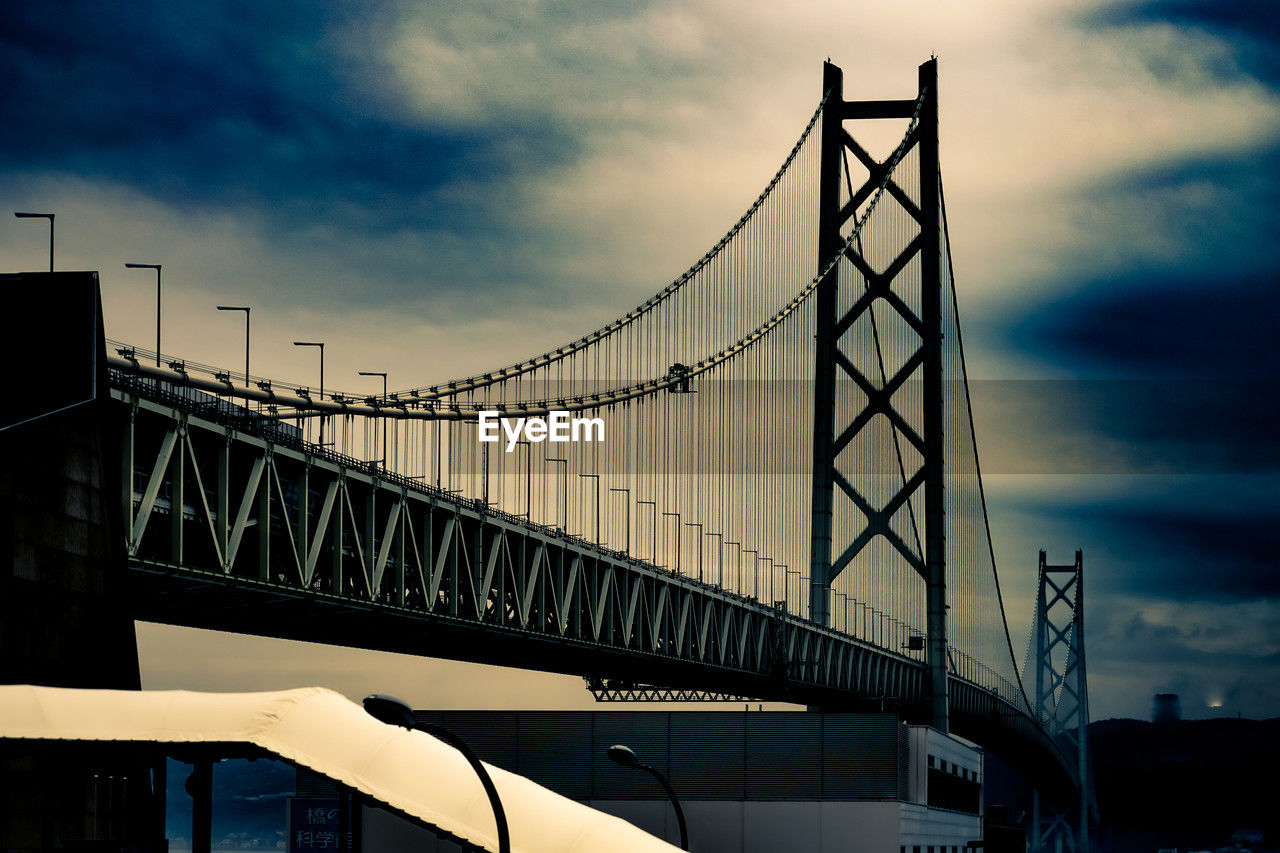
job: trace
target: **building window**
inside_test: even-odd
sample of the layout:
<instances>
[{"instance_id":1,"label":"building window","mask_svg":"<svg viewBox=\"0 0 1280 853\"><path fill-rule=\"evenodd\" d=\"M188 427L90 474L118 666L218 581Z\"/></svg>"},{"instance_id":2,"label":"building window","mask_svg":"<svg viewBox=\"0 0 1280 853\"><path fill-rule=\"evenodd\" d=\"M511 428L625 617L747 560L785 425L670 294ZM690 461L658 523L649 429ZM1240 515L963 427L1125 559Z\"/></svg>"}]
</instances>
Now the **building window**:
<instances>
[{"instance_id":1,"label":"building window","mask_svg":"<svg viewBox=\"0 0 1280 853\"><path fill-rule=\"evenodd\" d=\"M927 787L927 805L932 808L940 808L972 814L980 813L981 785L975 780L962 779L958 774L953 775L934 768L928 772Z\"/></svg>"}]
</instances>

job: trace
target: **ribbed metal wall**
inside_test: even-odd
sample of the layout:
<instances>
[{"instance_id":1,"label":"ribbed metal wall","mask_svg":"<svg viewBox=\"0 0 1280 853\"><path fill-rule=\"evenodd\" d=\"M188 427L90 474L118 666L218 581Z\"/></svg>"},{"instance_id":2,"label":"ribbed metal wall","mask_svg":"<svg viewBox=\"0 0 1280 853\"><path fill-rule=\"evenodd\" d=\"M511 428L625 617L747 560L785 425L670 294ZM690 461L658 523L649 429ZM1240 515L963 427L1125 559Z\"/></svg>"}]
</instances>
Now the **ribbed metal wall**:
<instances>
[{"instance_id":1,"label":"ribbed metal wall","mask_svg":"<svg viewBox=\"0 0 1280 853\"><path fill-rule=\"evenodd\" d=\"M665 795L651 776L613 764L605 754L610 744L626 744L643 760L666 775L682 799L721 800L906 799L907 751L905 729L895 715L888 713L855 714L783 712L518 712L418 712L419 721L444 724L468 742L483 760L526 777L574 799L664 799Z\"/></svg>"}]
</instances>

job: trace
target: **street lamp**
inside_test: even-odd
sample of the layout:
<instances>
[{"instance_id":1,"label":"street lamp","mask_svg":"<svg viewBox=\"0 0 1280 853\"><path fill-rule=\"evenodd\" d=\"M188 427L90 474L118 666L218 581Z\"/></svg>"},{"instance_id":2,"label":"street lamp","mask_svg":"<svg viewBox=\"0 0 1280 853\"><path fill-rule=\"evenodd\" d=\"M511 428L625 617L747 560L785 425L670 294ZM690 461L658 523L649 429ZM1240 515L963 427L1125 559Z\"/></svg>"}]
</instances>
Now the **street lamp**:
<instances>
[{"instance_id":1,"label":"street lamp","mask_svg":"<svg viewBox=\"0 0 1280 853\"><path fill-rule=\"evenodd\" d=\"M637 500L636 505L648 505L651 507L652 515L651 562L657 566L657 547L656 543L657 529L657 505L655 500Z\"/></svg>"},{"instance_id":2,"label":"street lamp","mask_svg":"<svg viewBox=\"0 0 1280 853\"><path fill-rule=\"evenodd\" d=\"M742 582L742 565L741 561L742 551L742 547L740 542L726 540L722 543L726 545L738 547L737 572L737 583L735 591L741 594Z\"/></svg>"},{"instance_id":3,"label":"street lamp","mask_svg":"<svg viewBox=\"0 0 1280 853\"><path fill-rule=\"evenodd\" d=\"M779 602L775 599L773 602L775 609L780 602L784 611L788 612L788 579L789 569L787 564L779 563L773 568L782 570L783 601Z\"/></svg>"},{"instance_id":4,"label":"street lamp","mask_svg":"<svg viewBox=\"0 0 1280 853\"><path fill-rule=\"evenodd\" d=\"M698 540L698 573L697 578L701 583L703 580L703 523L684 523L685 526L696 527L699 533Z\"/></svg>"},{"instance_id":5,"label":"street lamp","mask_svg":"<svg viewBox=\"0 0 1280 853\"><path fill-rule=\"evenodd\" d=\"M707 536L713 536L717 538L717 586L724 589L723 556L723 544L724 546L723 534L719 532L706 533Z\"/></svg>"},{"instance_id":6,"label":"street lamp","mask_svg":"<svg viewBox=\"0 0 1280 853\"><path fill-rule=\"evenodd\" d=\"M246 327L245 350L245 383L246 389L250 384L250 316L251 308L246 306L225 306L219 305L216 310L225 311L243 311L245 314Z\"/></svg>"},{"instance_id":7,"label":"street lamp","mask_svg":"<svg viewBox=\"0 0 1280 853\"><path fill-rule=\"evenodd\" d=\"M790 596L790 584L789 577L793 575L796 576L798 581L803 585L803 574L801 570L788 570L786 572L786 576L784 579L787 589L786 590L787 608L788 614L790 610L789 600Z\"/></svg>"},{"instance_id":8,"label":"street lamp","mask_svg":"<svg viewBox=\"0 0 1280 853\"><path fill-rule=\"evenodd\" d=\"M753 598L758 599L758 572L759 554L758 550L744 550L742 554L753 554Z\"/></svg>"},{"instance_id":9,"label":"street lamp","mask_svg":"<svg viewBox=\"0 0 1280 853\"><path fill-rule=\"evenodd\" d=\"M577 476L581 478L593 478L595 482L596 501L595 502L595 522L594 537L596 541L596 548L602 548L600 528L600 480L598 474L591 474L581 473Z\"/></svg>"},{"instance_id":10,"label":"street lamp","mask_svg":"<svg viewBox=\"0 0 1280 853\"><path fill-rule=\"evenodd\" d=\"M521 440L516 442L517 446L523 445L526 451L526 511L524 514L527 521L532 522L531 481L532 453L531 442L527 440Z\"/></svg>"},{"instance_id":11,"label":"street lamp","mask_svg":"<svg viewBox=\"0 0 1280 853\"><path fill-rule=\"evenodd\" d=\"M382 455L381 464L384 470L387 468L387 447L386 424L385 419L379 419L383 421L382 426ZM387 372L377 372L359 371L358 374L362 376L372 376L381 377L383 386L383 391L382 400L385 401L387 394Z\"/></svg>"},{"instance_id":12,"label":"street lamp","mask_svg":"<svg viewBox=\"0 0 1280 853\"><path fill-rule=\"evenodd\" d=\"M320 355L320 381L318 397L323 401L324 389L324 342L308 341L294 341L294 346L307 347L318 347ZM324 445L324 431L325 417L322 412L320 416L319 443L322 448Z\"/></svg>"},{"instance_id":13,"label":"street lamp","mask_svg":"<svg viewBox=\"0 0 1280 853\"><path fill-rule=\"evenodd\" d=\"M662 512L663 517L673 517L676 519L675 534L675 547L676 551L675 558L675 571L679 574L681 567L681 518L679 513L675 512Z\"/></svg>"},{"instance_id":14,"label":"street lamp","mask_svg":"<svg viewBox=\"0 0 1280 853\"><path fill-rule=\"evenodd\" d=\"M54 222L55 214L51 213L42 213L20 212L15 211L14 214L16 218L47 218L49 222L49 234L50 238L49 247L49 272L54 272Z\"/></svg>"},{"instance_id":15,"label":"street lamp","mask_svg":"<svg viewBox=\"0 0 1280 853\"><path fill-rule=\"evenodd\" d=\"M124 266L131 269L153 269L156 273L157 296L156 307L156 365L158 366L162 363L160 354L161 346L161 264L132 263L126 262Z\"/></svg>"},{"instance_id":16,"label":"street lamp","mask_svg":"<svg viewBox=\"0 0 1280 853\"><path fill-rule=\"evenodd\" d=\"M625 549L629 559L631 556L631 539L630 535L631 527L630 498L630 488L611 487L610 492L621 492L626 494L626 524Z\"/></svg>"},{"instance_id":17,"label":"street lamp","mask_svg":"<svg viewBox=\"0 0 1280 853\"><path fill-rule=\"evenodd\" d=\"M386 724L399 726L409 730L418 729L450 745L463 755L476 773L489 799L494 812L500 853L510 853L511 848L507 820L499 795L487 770L474 752L465 742L450 730L440 725L418 722L407 704L397 698L385 695L374 694L364 698L363 707L371 716Z\"/></svg>"},{"instance_id":18,"label":"street lamp","mask_svg":"<svg viewBox=\"0 0 1280 853\"><path fill-rule=\"evenodd\" d=\"M568 500L567 483L568 461L566 458L558 457L548 457L543 460L550 463L560 463L564 465L562 472L562 486L561 488L562 496L561 530L567 534L567 514Z\"/></svg>"},{"instance_id":19,"label":"street lamp","mask_svg":"<svg viewBox=\"0 0 1280 853\"><path fill-rule=\"evenodd\" d=\"M646 772L655 777L664 788L674 808L678 823L680 835L680 849L689 851L687 825L682 807L674 790L665 776L656 769L640 762L633 750L624 745L617 744L608 748L607 753L610 759L621 766Z\"/></svg>"}]
</instances>

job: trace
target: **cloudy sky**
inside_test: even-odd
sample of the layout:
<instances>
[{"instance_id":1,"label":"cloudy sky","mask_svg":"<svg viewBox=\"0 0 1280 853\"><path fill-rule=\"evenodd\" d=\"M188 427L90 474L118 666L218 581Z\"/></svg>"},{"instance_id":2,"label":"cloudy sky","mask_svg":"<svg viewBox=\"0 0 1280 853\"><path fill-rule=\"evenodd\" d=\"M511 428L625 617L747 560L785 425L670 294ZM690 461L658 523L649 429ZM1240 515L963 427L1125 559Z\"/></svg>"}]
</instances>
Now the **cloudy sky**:
<instances>
[{"instance_id":1,"label":"cloudy sky","mask_svg":"<svg viewBox=\"0 0 1280 853\"><path fill-rule=\"evenodd\" d=\"M408 387L507 362L593 329L665 285L723 233L776 168L816 105L824 57L844 67L848 98L910 97L918 62L939 55L942 154L957 280L974 378L979 432L1015 643L1025 635L1038 548L1063 561L1083 547L1088 571L1089 663L1094 717L1147 715L1156 690L1181 692L1186 714L1280 715L1280 555L1276 380L1280 209L1280 15L1269 3L1225 0L1151 2L795 3L470 0L463 2L130 3L125 17L113 3L18 3L0 19L0 196L9 209L57 212L57 267L101 270L109 337L151 346L155 280L123 262L164 263L166 347L195 362L238 364L240 320L213 311L219 302L254 306L254 372L311 383L315 354L290 346L298 338L327 340L329 385L368 393L356 370L389 370L393 387ZM348 651L139 626L146 685L242 689L320 682L351 693L398 691L419 705L586 707L579 681ZM47 263L43 223L0 218L0 269L41 269Z\"/></svg>"}]
</instances>

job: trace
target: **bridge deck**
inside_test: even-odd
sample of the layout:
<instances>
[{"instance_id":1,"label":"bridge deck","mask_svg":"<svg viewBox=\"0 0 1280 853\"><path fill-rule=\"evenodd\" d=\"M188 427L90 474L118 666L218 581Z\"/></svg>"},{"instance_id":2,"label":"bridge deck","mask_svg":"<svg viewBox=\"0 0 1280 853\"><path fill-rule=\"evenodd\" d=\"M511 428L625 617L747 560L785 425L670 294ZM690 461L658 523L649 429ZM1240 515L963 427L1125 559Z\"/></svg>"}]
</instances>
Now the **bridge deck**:
<instances>
[{"instance_id":1,"label":"bridge deck","mask_svg":"<svg viewBox=\"0 0 1280 853\"><path fill-rule=\"evenodd\" d=\"M893 707L912 720L927 716L923 662L692 578L307 444L292 427L204 395L116 373L112 393L123 426L121 459L132 595L137 619L719 692L839 709ZM951 674L954 729L1017 759L1029 743L1061 769L1061 753L1009 697L979 683L981 672Z\"/></svg>"}]
</instances>

